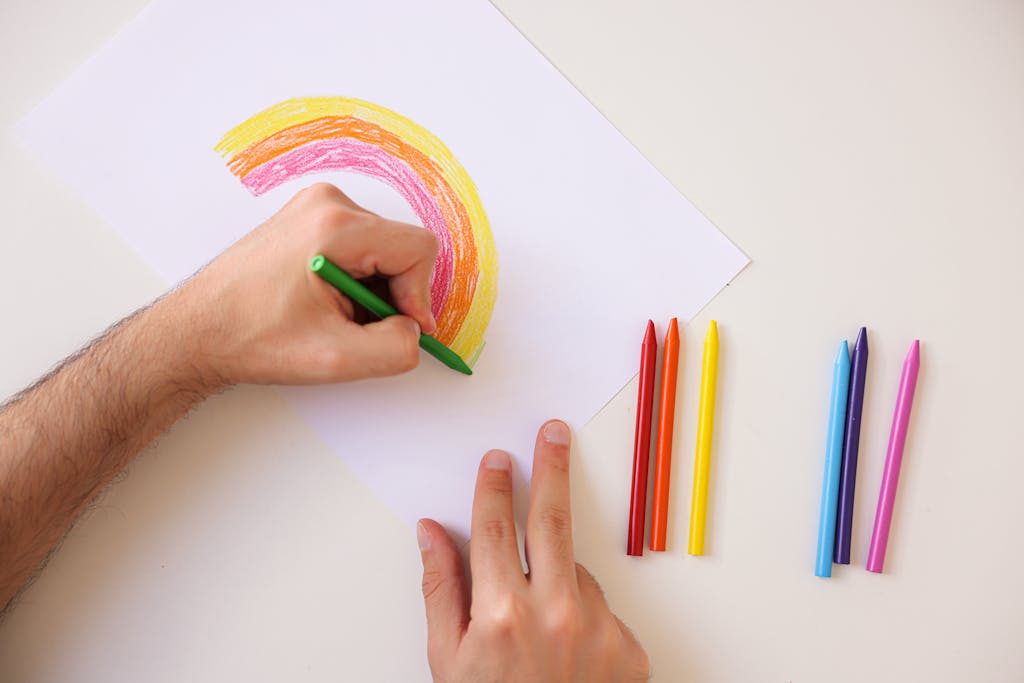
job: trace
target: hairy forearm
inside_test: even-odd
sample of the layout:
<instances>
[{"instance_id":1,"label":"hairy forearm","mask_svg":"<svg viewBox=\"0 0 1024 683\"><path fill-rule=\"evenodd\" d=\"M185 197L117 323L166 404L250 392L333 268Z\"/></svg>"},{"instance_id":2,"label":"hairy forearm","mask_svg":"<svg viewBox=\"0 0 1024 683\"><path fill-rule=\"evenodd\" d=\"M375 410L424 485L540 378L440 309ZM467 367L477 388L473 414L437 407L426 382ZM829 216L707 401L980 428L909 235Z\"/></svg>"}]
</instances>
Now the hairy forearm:
<instances>
[{"instance_id":1,"label":"hairy forearm","mask_svg":"<svg viewBox=\"0 0 1024 683\"><path fill-rule=\"evenodd\" d=\"M111 328L106 334L0 410L0 608L4 607L57 543L83 508L142 448L198 402L224 386L217 376L203 368L201 350L193 341L197 336L184 295L179 291Z\"/></svg>"},{"instance_id":2,"label":"hairy forearm","mask_svg":"<svg viewBox=\"0 0 1024 683\"><path fill-rule=\"evenodd\" d=\"M234 383L317 384L391 375L411 370L419 360L418 337L435 326L431 312L430 277L438 251L437 240L423 228L389 221L362 210L334 186L318 184L301 191L264 224L254 229L167 297L120 324L27 391L0 408L0 611L43 561L87 503L154 437L208 395ZM363 326L353 322L353 304L311 272L307 266L314 254L324 254L358 278L384 276L402 314Z\"/></svg>"}]
</instances>

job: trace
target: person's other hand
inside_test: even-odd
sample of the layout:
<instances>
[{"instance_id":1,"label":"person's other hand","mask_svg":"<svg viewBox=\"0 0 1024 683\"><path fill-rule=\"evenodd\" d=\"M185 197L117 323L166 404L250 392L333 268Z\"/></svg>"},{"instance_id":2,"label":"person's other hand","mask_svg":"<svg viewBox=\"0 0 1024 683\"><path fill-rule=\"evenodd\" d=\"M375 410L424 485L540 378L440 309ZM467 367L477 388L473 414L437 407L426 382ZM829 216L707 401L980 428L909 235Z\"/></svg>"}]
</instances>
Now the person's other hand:
<instances>
[{"instance_id":1,"label":"person's other hand","mask_svg":"<svg viewBox=\"0 0 1024 683\"><path fill-rule=\"evenodd\" d=\"M508 453L493 450L484 456L478 474L473 510L470 548L471 596L456 545L441 525L431 520L420 520L416 530L423 561L423 585L428 631L428 658L435 681L447 683L581 682L590 683L647 681L650 675L648 656L624 624L610 610L599 586L591 574L574 560L570 503L569 466L570 430L563 422L551 421L542 426L536 442L526 536L529 575L524 575L517 545L513 511L511 465Z\"/></svg>"},{"instance_id":2,"label":"person's other hand","mask_svg":"<svg viewBox=\"0 0 1024 683\"><path fill-rule=\"evenodd\" d=\"M436 325L430 311L430 278L438 250L437 239L426 229L381 218L359 207L333 185L319 183L297 193L281 210L236 243L169 297L165 303L185 308L183 318L200 341L202 370L217 376L225 383L317 384L391 375L411 370L419 363L419 332L432 333ZM320 252L357 279L379 276L386 277L391 300L402 315L360 325L354 319L354 303L309 270L310 259Z\"/></svg>"}]
</instances>

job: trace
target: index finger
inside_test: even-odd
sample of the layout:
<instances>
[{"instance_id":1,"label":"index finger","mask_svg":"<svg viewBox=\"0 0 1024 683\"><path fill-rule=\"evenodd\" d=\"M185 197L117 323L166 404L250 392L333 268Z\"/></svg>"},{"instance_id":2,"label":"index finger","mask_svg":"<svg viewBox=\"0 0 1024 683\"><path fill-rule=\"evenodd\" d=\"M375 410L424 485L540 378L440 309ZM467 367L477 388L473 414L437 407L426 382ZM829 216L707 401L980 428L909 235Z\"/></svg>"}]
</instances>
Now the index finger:
<instances>
[{"instance_id":1,"label":"index finger","mask_svg":"<svg viewBox=\"0 0 1024 683\"><path fill-rule=\"evenodd\" d=\"M526 582L519 554L513 510L511 463L509 454L503 451L494 450L487 453L482 461L479 469L473 504L470 545L470 561L472 578L473 604L479 604L485 596L493 595L495 588L514 588Z\"/></svg>"},{"instance_id":2,"label":"index finger","mask_svg":"<svg viewBox=\"0 0 1024 683\"><path fill-rule=\"evenodd\" d=\"M568 583L575 584L576 570L573 547L569 473L570 429L564 422L553 420L544 424L538 434L535 451L526 534L531 581L561 587Z\"/></svg>"}]
</instances>

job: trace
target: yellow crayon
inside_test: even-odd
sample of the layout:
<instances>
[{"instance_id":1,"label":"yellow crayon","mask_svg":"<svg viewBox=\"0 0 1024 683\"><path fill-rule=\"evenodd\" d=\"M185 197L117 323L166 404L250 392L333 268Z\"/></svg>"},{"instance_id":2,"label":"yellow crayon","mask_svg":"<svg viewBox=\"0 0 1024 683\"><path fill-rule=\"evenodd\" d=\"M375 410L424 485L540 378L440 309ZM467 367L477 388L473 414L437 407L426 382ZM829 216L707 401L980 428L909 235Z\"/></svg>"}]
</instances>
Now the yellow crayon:
<instances>
[{"instance_id":1,"label":"yellow crayon","mask_svg":"<svg viewBox=\"0 0 1024 683\"><path fill-rule=\"evenodd\" d=\"M710 320L704 344L697 434L688 551L689 555L703 555L713 426L719 344L716 320Z\"/></svg>"}]
</instances>

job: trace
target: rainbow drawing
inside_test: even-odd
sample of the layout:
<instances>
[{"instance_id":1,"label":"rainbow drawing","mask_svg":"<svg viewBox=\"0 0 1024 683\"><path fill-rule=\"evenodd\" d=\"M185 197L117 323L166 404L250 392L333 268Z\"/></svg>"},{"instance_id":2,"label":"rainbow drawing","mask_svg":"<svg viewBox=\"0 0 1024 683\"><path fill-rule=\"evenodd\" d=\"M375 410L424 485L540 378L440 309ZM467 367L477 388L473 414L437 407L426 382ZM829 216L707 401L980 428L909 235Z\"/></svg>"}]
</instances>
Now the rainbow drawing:
<instances>
[{"instance_id":1,"label":"rainbow drawing","mask_svg":"<svg viewBox=\"0 0 1024 683\"><path fill-rule=\"evenodd\" d=\"M440 139L425 128L391 110L367 101L341 97L310 97L285 100L262 111L227 132L214 149L226 157L229 170L255 195L260 195L292 179L318 172L345 170L383 180L409 203L424 225L439 238L440 248L431 283L431 306L439 325L435 336L473 366L484 345L483 337L494 310L497 288L497 256L489 223L472 178Z\"/></svg>"}]
</instances>

